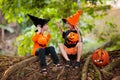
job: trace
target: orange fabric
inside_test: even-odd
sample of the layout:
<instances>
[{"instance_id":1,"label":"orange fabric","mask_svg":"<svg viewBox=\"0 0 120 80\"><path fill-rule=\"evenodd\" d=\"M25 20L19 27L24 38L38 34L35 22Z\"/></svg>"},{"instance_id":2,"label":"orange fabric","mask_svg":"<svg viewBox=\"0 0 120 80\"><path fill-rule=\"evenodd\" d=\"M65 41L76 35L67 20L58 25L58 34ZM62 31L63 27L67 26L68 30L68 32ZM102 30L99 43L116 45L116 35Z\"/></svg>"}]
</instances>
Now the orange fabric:
<instances>
[{"instance_id":1,"label":"orange fabric","mask_svg":"<svg viewBox=\"0 0 120 80\"><path fill-rule=\"evenodd\" d=\"M42 34L38 34L36 33L32 38L32 39L34 43L33 50L32 50L32 54L35 55L35 53L38 48L45 48L47 46L48 42L50 40L50 34L48 34L47 36ZM43 45L43 46L40 45ZM44 47L43 47L44 46Z\"/></svg>"},{"instance_id":2,"label":"orange fabric","mask_svg":"<svg viewBox=\"0 0 120 80\"><path fill-rule=\"evenodd\" d=\"M75 26L78 22L79 18L82 13L82 10L79 10L78 12L71 16L67 18L65 18L71 25Z\"/></svg>"},{"instance_id":3,"label":"orange fabric","mask_svg":"<svg viewBox=\"0 0 120 80\"><path fill-rule=\"evenodd\" d=\"M78 52L77 47L67 48L65 45L64 48L67 54L70 55L72 54L73 55L77 54L77 50Z\"/></svg>"}]
</instances>

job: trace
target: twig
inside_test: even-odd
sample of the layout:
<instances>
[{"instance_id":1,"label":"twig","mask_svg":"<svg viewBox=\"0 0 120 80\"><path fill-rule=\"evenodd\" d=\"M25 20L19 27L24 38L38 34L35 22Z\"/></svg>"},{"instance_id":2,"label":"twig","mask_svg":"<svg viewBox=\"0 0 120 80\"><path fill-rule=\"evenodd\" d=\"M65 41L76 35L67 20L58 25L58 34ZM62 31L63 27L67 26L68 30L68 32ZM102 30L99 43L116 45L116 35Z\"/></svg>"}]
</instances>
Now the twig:
<instances>
[{"instance_id":1,"label":"twig","mask_svg":"<svg viewBox=\"0 0 120 80\"><path fill-rule=\"evenodd\" d=\"M59 80L65 69L65 67L63 67L63 68L59 74L58 73L57 80Z\"/></svg>"}]
</instances>

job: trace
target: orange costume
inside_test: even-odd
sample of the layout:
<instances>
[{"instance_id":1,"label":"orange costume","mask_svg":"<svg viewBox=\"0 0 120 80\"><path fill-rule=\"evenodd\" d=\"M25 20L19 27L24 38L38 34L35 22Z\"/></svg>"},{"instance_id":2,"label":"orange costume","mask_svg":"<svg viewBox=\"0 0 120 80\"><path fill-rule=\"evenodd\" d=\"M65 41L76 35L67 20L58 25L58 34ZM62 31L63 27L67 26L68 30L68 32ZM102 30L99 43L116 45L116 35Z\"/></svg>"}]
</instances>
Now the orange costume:
<instances>
[{"instance_id":1,"label":"orange costume","mask_svg":"<svg viewBox=\"0 0 120 80\"><path fill-rule=\"evenodd\" d=\"M50 34L46 35L44 35L41 33L38 34L37 32L32 38L32 39L34 43L33 50L32 49L32 54L35 55L36 50L39 48L43 48L47 47L48 42L50 39ZM28 15L33 22L36 27L38 27L36 26L40 24L41 26L41 28L46 24L48 23L50 19L48 18L49 19L44 19L33 16L29 14ZM36 32L39 30L34 31Z\"/></svg>"},{"instance_id":2,"label":"orange costume","mask_svg":"<svg viewBox=\"0 0 120 80\"><path fill-rule=\"evenodd\" d=\"M50 39L50 34L46 35L40 34L42 33L38 34L36 33L32 38L32 39L34 43L33 50L32 49L32 54L35 55L36 50L40 48L44 48L48 46L47 45Z\"/></svg>"},{"instance_id":3,"label":"orange costume","mask_svg":"<svg viewBox=\"0 0 120 80\"><path fill-rule=\"evenodd\" d=\"M65 40L64 44L64 48L67 54L70 55L72 54L73 55L77 54L77 50L76 45L78 42L78 35L76 30L68 30L65 32L63 32L63 37ZM77 11L74 15L73 15L67 18L63 18L62 20L64 23L68 22L70 24L74 27L76 26L80 16L82 14L82 10ZM81 39L82 41L82 38Z\"/></svg>"},{"instance_id":4,"label":"orange costume","mask_svg":"<svg viewBox=\"0 0 120 80\"><path fill-rule=\"evenodd\" d=\"M32 39L34 43L33 50L32 48L32 53L34 56L38 56L40 60L40 64L42 71L41 69L41 73L45 73L46 75L47 71L46 66L47 66L46 61L46 56L49 54L51 54L52 60L53 58L53 63L58 67L62 66L59 64L59 59L57 55L54 47L52 46L47 46L50 39L50 33L49 33L47 23L48 23L50 19L48 18L49 19L38 18L29 14L28 15L33 22L34 24L37 28L36 32L35 30L36 34L32 37ZM48 33L47 35L43 33L47 31Z\"/></svg>"}]
</instances>

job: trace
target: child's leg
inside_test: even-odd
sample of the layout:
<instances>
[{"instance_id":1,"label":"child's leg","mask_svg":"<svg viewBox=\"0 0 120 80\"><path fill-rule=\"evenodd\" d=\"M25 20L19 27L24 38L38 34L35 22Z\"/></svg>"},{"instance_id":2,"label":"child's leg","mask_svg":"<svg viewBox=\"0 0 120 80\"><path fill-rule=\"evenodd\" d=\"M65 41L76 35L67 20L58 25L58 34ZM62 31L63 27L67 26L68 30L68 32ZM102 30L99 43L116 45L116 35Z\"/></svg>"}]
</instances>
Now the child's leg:
<instances>
[{"instance_id":1,"label":"child's leg","mask_svg":"<svg viewBox=\"0 0 120 80\"><path fill-rule=\"evenodd\" d=\"M58 64L59 62L59 60L54 47L51 46L46 48L45 47L46 53L50 53L52 57L54 64Z\"/></svg>"},{"instance_id":2,"label":"child's leg","mask_svg":"<svg viewBox=\"0 0 120 80\"><path fill-rule=\"evenodd\" d=\"M67 54L64 48L64 45L59 43L58 45L63 57L64 57L66 61L70 61L70 59L69 59Z\"/></svg>"},{"instance_id":3,"label":"child's leg","mask_svg":"<svg viewBox=\"0 0 120 80\"><path fill-rule=\"evenodd\" d=\"M39 56L40 60L40 64L41 68L45 68L46 66L46 60L45 53L45 49L40 48L40 50L39 48L36 52L37 56Z\"/></svg>"},{"instance_id":4,"label":"child's leg","mask_svg":"<svg viewBox=\"0 0 120 80\"><path fill-rule=\"evenodd\" d=\"M76 46L78 50L77 57L77 62L80 62L80 60L82 53L82 42L78 42Z\"/></svg>"}]
</instances>

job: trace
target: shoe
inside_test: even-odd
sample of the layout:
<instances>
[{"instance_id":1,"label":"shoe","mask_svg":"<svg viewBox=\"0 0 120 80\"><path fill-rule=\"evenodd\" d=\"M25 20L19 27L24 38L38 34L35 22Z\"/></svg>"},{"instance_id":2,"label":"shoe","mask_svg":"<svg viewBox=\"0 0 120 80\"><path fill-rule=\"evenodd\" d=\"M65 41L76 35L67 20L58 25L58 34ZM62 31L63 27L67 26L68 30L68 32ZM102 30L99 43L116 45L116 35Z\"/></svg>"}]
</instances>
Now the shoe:
<instances>
[{"instance_id":1,"label":"shoe","mask_svg":"<svg viewBox=\"0 0 120 80\"><path fill-rule=\"evenodd\" d=\"M57 65L56 63L56 67L61 68L62 68L62 65L58 63Z\"/></svg>"},{"instance_id":2,"label":"shoe","mask_svg":"<svg viewBox=\"0 0 120 80\"><path fill-rule=\"evenodd\" d=\"M42 74L47 74L47 69L46 68L42 68L41 71Z\"/></svg>"},{"instance_id":3,"label":"shoe","mask_svg":"<svg viewBox=\"0 0 120 80\"><path fill-rule=\"evenodd\" d=\"M79 68L80 66L80 62L76 61L75 65L74 66L75 68Z\"/></svg>"},{"instance_id":4,"label":"shoe","mask_svg":"<svg viewBox=\"0 0 120 80\"><path fill-rule=\"evenodd\" d=\"M66 61L66 67L69 68L71 66L71 62L70 61Z\"/></svg>"}]
</instances>

